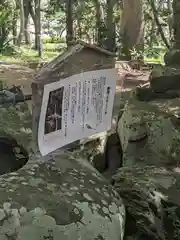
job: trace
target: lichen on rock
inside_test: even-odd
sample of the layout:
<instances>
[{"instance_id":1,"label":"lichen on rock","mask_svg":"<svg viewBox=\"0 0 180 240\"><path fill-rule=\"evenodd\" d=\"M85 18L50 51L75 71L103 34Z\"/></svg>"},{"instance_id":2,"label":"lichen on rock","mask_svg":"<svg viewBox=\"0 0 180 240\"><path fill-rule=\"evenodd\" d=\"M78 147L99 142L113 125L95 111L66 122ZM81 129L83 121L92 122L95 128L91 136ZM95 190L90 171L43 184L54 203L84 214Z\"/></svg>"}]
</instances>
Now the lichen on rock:
<instances>
[{"instance_id":1,"label":"lichen on rock","mask_svg":"<svg viewBox=\"0 0 180 240\"><path fill-rule=\"evenodd\" d=\"M58 156L54 155L46 162L42 159L38 159L34 156L26 166L14 173L6 174L0 177L0 219L1 217L0 233L1 239L10 237L16 240L39 240L43 238L56 240L61 239L98 239L99 234L104 239L112 239L116 240L123 239L123 233L125 218L125 210L121 199L117 193L101 175L83 159L74 159L65 154Z\"/></svg>"},{"instance_id":2,"label":"lichen on rock","mask_svg":"<svg viewBox=\"0 0 180 240\"><path fill-rule=\"evenodd\" d=\"M127 219L125 233L125 237L130 236L134 237L136 239L145 239L160 240L173 239L178 240L180 237L180 232L179 228L180 220L180 216L179 212L180 208L179 200L180 180L180 176L178 172L174 169L158 168L154 166L149 166L141 168L124 168L120 169L114 177L114 186L118 192L122 196L127 212Z\"/></svg>"}]
</instances>

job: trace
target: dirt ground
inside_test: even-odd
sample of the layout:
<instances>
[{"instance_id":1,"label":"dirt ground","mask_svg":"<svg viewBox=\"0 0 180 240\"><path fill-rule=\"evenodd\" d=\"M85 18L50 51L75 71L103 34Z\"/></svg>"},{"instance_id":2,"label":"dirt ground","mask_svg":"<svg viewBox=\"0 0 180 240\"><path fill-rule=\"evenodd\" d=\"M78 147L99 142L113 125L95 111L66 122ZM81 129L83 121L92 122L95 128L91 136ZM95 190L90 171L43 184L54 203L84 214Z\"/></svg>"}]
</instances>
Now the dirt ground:
<instances>
[{"instance_id":1,"label":"dirt ground","mask_svg":"<svg viewBox=\"0 0 180 240\"><path fill-rule=\"evenodd\" d=\"M149 72L136 71L132 71L126 63L119 63L119 61L116 65L117 73L117 82L116 93L115 97L113 115L115 116L118 114L120 105L121 94L128 94L129 91L136 86L145 82L148 81ZM35 75L35 70L23 66L12 64L0 64L0 81L2 81L9 86L16 85L21 85L23 93L26 94L31 94L31 85L33 78L34 73ZM130 76L126 77L125 76L130 73ZM30 101L29 104L31 104Z\"/></svg>"},{"instance_id":2,"label":"dirt ground","mask_svg":"<svg viewBox=\"0 0 180 240\"><path fill-rule=\"evenodd\" d=\"M13 64L0 64L0 81L3 81L4 83L10 87L10 86L15 85L21 85L22 89L22 90L24 93L25 94L30 94L31 92L31 83L35 72L34 70L27 67L22 66Z\"/></svg>"}]
</instances>

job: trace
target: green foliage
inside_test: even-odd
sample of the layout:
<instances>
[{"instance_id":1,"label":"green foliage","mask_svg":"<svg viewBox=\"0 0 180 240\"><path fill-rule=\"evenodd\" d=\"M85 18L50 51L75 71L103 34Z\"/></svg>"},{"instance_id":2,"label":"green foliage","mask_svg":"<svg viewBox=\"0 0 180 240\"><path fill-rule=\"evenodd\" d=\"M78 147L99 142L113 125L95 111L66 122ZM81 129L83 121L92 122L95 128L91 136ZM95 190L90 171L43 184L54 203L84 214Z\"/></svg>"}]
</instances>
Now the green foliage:
<instances>
[{"instance_id":1,"label":"green foliage","mask_svg":"<svg viewBox=\"0 0 180 240\"><path fill-rule=\"evenodd\" d=\"M46 37L42 38L42 42L47 44L48 43L65 43L66 39L65 41L65 38L61 38L56 36L51 36L53 37Z\"/></svg>"},{"instance_id":2,"label":"green foliage","mask_svg":"<svg viewBox=\"0 0 180 240\"><path fill-rule=\"evenodd\" d=\"M138 51L134 46L134 48L130 50L131 55L133 60L137 60L142 58L143 54L143 51L138 50L140 51Z\"/></svg>"},{"instance_id":3,"label":"green foliage","mask_svg":"<svg viewBox=\"0 0 180 240\"><path fill-rule=\"evenodd\" d=\"M176 240L180 239L180 223L179 208L176 206L173 206L166 208L165 211L166 212L168 216L171 221L172 226L174 231L173 230L173 234L172 239Z\"/></svg>"},{"instance_id":4,"label":"green foliage","mask_svg":"<svg viewBox=\"0 0 180 240\"><path fill-rule=\"evenodd\" d=\"M73 26L75 39L81 39L91 43L94 42L99 44L104 47L108 41L108 30L106 27L107 15L107 1L103 0L92 0L88 1L78 0L72 1L73 7ZM43 8L41 12L42 29L41 33L46 35L48 37L42 37L43 49L45 56L48 51L48 59L49 57L49 53L53 55L64 49L64 44L66 41L66 1L64 0L59 1L53 0L49 0L43 3ZM153 46L159 44L163 45L156 22L155 22L151 7L148 1L144 1L144 22L145 20L144 52L136 50L135 48L130 50L133 59L141 58L143 55L156 61L159 60L164 52ZM19 56L12 45L12 30L14 13L17 12L17 18L20 18L19 10L20 8L19 3L8 0L3 0L0 6L0 53L6 55L12 55ZM122 24L121 22L123 10L121 1L116 0L114 7L114 19L116 30L116 46L119 53L123 48L122 31ZM168 19L169 16L172 12L164 0L155 0L155 4L158 11L158 17L165 33L167 38L169 38ZM98 3L101 5L101 18L98 22L96 18ZM50 49L46 48L48 44L56 44L56 46ZM31 48L32 55L37 55ZM99 21L99 27L96 25ZM34 34L30 34L32 39L32 35Z\"/></svg>"},{"instance_id":5,"label":"green foliage","mask_svg":"<svg viewBox=\"0 0 180 240\"><path fill-rule=\"evenodd\" d=\"M11 23L12 11L11 7L9 7L8 3L4 3L6 4L0 6L0 34L0 53L4 53L8 51L11 52L12 52L12 46L11 48L10 44L11 39L10 41L8 38L9 31L11 27Z\"/></svg>"}]
</instances>

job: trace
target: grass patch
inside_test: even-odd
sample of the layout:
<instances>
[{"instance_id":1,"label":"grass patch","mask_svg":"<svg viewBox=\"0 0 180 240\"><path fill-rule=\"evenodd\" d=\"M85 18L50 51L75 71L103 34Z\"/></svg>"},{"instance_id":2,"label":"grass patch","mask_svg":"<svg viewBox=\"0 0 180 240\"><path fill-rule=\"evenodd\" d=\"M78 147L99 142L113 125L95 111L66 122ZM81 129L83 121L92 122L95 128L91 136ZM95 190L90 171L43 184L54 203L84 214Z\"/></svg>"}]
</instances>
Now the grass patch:
<instances>
[{"instance_id":1,"label":"grass patch","mask_svg":"<svg viewBox=\"0 0 180 240\"><path fill-rule=\"evenodd\" d=\"M57 56L63 52L65 48L65 44L59 43L45 43L47 44L43 44L43 54L42 58L39 57L37 51L36 51L30 46L25 45L20 47L21 48L16 48L17 52L17 53L11 56L5 55L0 55L0 61L3 61L9 63L19 64L28 66L30 62L31 63L38 63L50 61Z\"/></svg>"},{"instance_id":2,"label":"grass patch","mask_svg":"<svg viewBox=\"0 0 180 240\"><path fill-rule=\"evenodd\" d=\"M29 65L34 63L35 64L33 68L39 64L43 62L47 62L50 61L58 55L64 52L66 47L67 46L63 43L44 43L43 46L43 57L41 58L38 57L38 55L37 51L33 50L32 46L30 45L24 45L20 47L21 48L16 47L17 52L14 56L10 55L11 56L0 55L0 61L3 61L9 63L19 64L32 67ZM145 62L160 64L164 64L164 60L163 59L164 53L162 53L156 58L143 57Z\"/></svg>"}]
</instances>

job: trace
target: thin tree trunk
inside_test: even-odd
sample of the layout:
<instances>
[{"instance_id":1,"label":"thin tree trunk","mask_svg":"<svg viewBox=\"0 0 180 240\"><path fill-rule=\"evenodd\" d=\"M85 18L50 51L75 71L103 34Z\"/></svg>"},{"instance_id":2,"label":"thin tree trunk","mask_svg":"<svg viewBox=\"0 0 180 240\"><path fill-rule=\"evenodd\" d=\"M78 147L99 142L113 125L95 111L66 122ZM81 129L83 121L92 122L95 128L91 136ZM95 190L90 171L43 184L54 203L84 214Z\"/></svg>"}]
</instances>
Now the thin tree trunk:
<instances>
[{"instance_id":1,"label":"thin tree trunk","mask_svg":"<svg viewBox=\"0 0 180 240\"><path fill-rule=\"evenodd\" d=\"M24 24L24 30L25 42L26 44L30 44L30 36L28 32L28 21L30 12L29 11L29 1L26 0L25 4L24 5L24 19L25 17Z\"/></svg>"},{"instance_id":2,"label":"thin tree trunk","mask_svg":"<svg viewBox=\"0 0 180 240\"><path fill-rule=\"evenodd\" d=\"M156 9L156 7L154 1L155 0L149 0L149 2L151 6L153 12L154 18L155 21L157 26L162 39L164 43L169 50L170 46L166 38L162 28L160 22L159 23L158 13Z\"/></svg>"},{"instance_id":3,"label":"thin tree trunk","mask_svg":"<svg viewBox=\"0 0 180 240\"><path fill-rule=\"evenodd\" d=\"M79 19L77 19L77 34L80 40L82 37L82 33L81 24L81 20Z\"/></svg>"},{"instance_id":4,"label":"thin tree trunk","mask_svg":"<svg viewBox=\"0 0 180 240\"><path fill-rule=\"evenodd\" d=\"M103 8L99 0L93 0L96 11L96 27L95 42L99 45L101 46L102 44L104 32L103 33L104 28L103 30L104 24L104 13Z\"/></svg>"},{"instance_id":5,"label":"thin tree trunk","mask_svg":"<svg viewBox=\"0 0 180 240\"><path fill-rule=\"evenodd\" d=\"M36 22L35 17L35 12L31 3L31 0L29 3L28 9L29 7L29 12L33 21L33 22L35 26L35 20Z\"/></svg>"},{"instance_id":6,"label":"thin tree trunk","mask_svg":"<svg viewBox=\"0 0 180 240\"><path fill-rule=\"evenodd\" d=\"M114 0L107 0L107 12L106 17L107 15L106 21L107 37L106 48L111 51L114 51L115 49L115 44L116 46L115 39L115 23L113 17L113 12L114 4L115 4Z\"/></svg>"},{"instance_id":7,"label":"thin tree trunk","mask_svg":"<svg viewBox=\"0 0 180 240\"><path fill-rule=\"evenodd\" d=\"M12 26L13 41L13 44L16 45L17 45L17 17L18 19L17 9L15 9L13 13Z\"/></svg>"},{"instance_id":8,"label":"thin tree trunk","mask_svg":"<svg viewBox=\"0 0 180 240\"><path fill-rule=\"evenodd\" d=\"M173 46L177 49L180 49L180 0L174 0L173 3L173 22L174 36L175 46Z\"/></svg>"},{"instance_id":9,"label":"thin tree trunk","mask_svg":"<svg viewBox=\"0 0 180 240\"><path fill-rule=\"evenodd\" d=\"M155 39L156 39L155 28L155 23L153 19L151 22L151 26L150 39L150 46L152 46Z\"/></svg>"},{"instance_id":10,"label":"thin tree trunk","mask_svg":"<svg viewBox=\"0 0 180 240\"><path fill-rule=\"evenodd\" d=\"M73 0L66 0L66 41L67 47L70 47L73 43L74 34L73 31L73 16L72 18L73 12L73 6L72 4Z\"/></svg>"},{"instance_id":11,"label":"thin tree trunk","mask_svg":"<svg viewBox=\"0 0 180 240\"><path fill-rule=\"evenodd\" d=\"M169 15L170 14L171 14L173 9L172 8L172 0L168 0L167 4L168 4Z\"/></svg>"},{"instance_id":12,"label":"thin tree trunk","mask_svg":"<svg viewBox=\"0 0 180 240\"><path fill-rule=\"evenodd\" d=\"M24 1L23 0L19 0L20 10L20 30L19 35L17 41L17 45L20 46L21 44L24 33L24 5L23 7Z\"/></svg>"},{"instance_id":13,"label":"thin tree trunk","mask_svg":"<svg viewBox=\"0 0 180 240\"><path fill-rule=\"evenodd\" d=\"M38 52L39 57L42 57L42 51L41 36L41 19L40 4L40 0L35 0L35 49L39 51Z\"/></svg>"}]
</instances>

